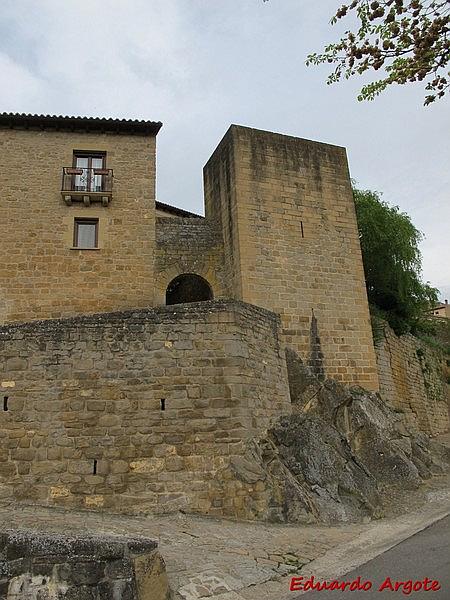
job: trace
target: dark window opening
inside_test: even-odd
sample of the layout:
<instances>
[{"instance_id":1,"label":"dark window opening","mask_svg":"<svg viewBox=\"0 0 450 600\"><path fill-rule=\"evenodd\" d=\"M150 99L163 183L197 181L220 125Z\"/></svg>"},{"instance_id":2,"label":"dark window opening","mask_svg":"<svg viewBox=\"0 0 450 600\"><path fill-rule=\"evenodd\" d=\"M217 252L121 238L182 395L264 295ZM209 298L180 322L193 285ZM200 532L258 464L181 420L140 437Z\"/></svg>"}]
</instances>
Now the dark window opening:
<instances>
[{"instance_id":1,"label":"dark window opening","mask_svg":"<svg viewBox=\"0 0 450 600\"><path fill-rule=\"evenodd\" d=\"M304 232L303 221L300 221L301 229L301 237L304 238Z\"/></svg>"},{"instance_id":2,"label":"dark window opening","mask_svg":"<svg viewBox=\"0 0 450 600\"><path fill-rule=\"evenodd\" d=\"M74 239L73 243L75 247L83 249L98 248L98 219L75 218L74 225Z\"/></svg>"},{"instance_id":3,"label":"dark window opening","mask_svg":"<svg viewBox=\"0 0 450 600\"><path fill-rule=\"evenodd\" d=\"M97 473L97 461L98 460L94 459L93 466L93 474L96 475Z\"/></svg>"},{"instance_id":4,"label":"dark window opening","mask_svg":"<svg viewBox=\"0 0 450 600\"><path fill-rule=\"evenodd\" d=\"M210 284L202 277L195 274L182 274L173 279L169 284L166 291L166 305L180 304L183 303L207 301L213 299L213 294Z\"/></svg>"},{"instance_id":5,"label":"dark window opening","mask_svg":"<svg viewBox=\"0 0 450 600\"><path fill-rule=\"evenodd\" d=\"M161 411L165 411L166 407L166 401L165 399L161 399L160 401L160 405Z\"/></svg>"},{"instance_id":6,"label":"dark window opening","mask_svg":"<svg viewBox=\"0 0 450 600\"><path fill-rule=\"evenodd\" d=\"M9 400L8 396L4 396L3 401L3 409L4 411L8 411L8 398Z\"/></svg>"}]
</instances>

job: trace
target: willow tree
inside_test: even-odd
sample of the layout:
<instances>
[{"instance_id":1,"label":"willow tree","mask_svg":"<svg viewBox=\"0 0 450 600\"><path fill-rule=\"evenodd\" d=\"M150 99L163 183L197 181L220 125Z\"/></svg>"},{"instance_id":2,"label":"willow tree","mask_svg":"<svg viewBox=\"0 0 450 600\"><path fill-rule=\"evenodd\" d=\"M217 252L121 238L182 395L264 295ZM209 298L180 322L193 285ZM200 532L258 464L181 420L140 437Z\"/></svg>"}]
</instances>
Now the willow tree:
<instances>
[{"instance_id":1,"label":"willow tree","mask_svg":"<svg viewBox=\"0 0 450 600\"><path fill-rule=\"evenodd\" d=\"M427 312L437 301L438 290L423 282L421 276L421 254L419 248L423 235L412 223L410 217L395 206L391 206L382 200L376 191L353 189L369 304L380 312L398 334L409 332L415 333L425 328L428 322Z\"/></svg>"}]
</instances>

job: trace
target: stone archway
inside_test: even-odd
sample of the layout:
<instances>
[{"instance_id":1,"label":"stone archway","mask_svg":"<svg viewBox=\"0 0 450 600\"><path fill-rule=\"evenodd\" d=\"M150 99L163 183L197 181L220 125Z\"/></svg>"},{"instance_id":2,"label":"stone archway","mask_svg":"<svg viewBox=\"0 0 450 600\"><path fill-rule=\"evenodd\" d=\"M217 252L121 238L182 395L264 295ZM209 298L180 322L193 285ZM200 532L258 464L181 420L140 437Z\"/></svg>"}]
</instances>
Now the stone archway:
<instances>
[{"instance_id":1,"label":"stone archway","mask_svg":"<svg viewBox=\"0 0 450 600\"><path fill-rule=\"evenodd\" d=\"M206 301L213 299L213 292L209 283L202 277L198 275L189 273L179 275L172 280L167 287L166 292L166 305L180 304L184 303Z\"/></svg>"}]
</instances>

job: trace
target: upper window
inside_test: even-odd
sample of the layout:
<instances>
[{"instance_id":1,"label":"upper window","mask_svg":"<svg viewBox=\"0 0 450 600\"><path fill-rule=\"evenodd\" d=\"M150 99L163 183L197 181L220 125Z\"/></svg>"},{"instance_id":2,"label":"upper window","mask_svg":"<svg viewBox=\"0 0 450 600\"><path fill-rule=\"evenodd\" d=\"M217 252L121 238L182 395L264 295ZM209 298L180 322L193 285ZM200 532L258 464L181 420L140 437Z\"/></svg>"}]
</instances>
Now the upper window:
<instances>
[{"instance_id":1,"label":"upper window","mask_svg":"<svg viewBox=\"0 0 450 600\"><path fill-rule=\"evenodd\" d=\"M73 166L76 173L73 177L73 191L100 192L104 191L104 179L107 174L105 169L106 157L105 153L95 152L97 153L80 152L74 151Z\"/></svg>"},{"instance_id":2,"label":"upper window","mask_svg":"<svg viewBox=\"0 0 450 600\"><path fill-rule=\"evenodd\" d=\"M82 249L92 249L98 247L98 219L76 218L74 222L74 247Z\"/></svg>"}]
</instances>

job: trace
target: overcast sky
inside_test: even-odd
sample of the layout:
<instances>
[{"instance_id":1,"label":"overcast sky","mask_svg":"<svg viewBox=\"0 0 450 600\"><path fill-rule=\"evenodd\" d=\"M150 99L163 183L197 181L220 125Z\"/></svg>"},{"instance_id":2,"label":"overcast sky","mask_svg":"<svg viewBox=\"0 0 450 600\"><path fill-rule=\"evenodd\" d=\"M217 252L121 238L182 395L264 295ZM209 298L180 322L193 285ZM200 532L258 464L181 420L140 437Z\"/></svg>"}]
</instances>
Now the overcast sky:
<instances>
[{"instance_id":1,"label":"overcast sky","mask_svg":"<svg viewBox=\"0 0 450 600\"><path fill-rule=\"evenodd\" d=\"M425 109L422 105L424 93L420 85L393 88L372 103L359 103L355 98L363 80L352 80L331 86L325 84L328 67L305 67L305 56L337 38L339 30L328 23L340 0L172 0L2 0L0 19L0 111L137 118L164 122L158 138L158 200L202 213L202 168L231 122L339 145L347 147L351 173L361 187L382 191L384 199L406 211L426 237L422 245L424 278L442 290L441 298L450 297L450 99Z\"/></svg>"}]
</instances>

